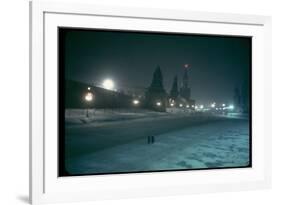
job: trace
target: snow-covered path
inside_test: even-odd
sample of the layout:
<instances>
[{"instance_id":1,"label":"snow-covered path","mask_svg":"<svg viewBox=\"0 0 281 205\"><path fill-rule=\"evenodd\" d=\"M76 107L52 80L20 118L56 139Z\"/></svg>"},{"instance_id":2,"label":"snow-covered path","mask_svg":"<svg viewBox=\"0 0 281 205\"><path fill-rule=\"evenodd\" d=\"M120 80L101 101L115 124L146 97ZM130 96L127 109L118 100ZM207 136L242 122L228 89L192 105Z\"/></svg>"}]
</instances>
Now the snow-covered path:
<instances>
[{"instance_id":1,"label":"snow-covered path","mask_svg":"<svg viewBox=\"0 0 281 205\"><path fill-rule=\"evenodd\" d=\"M81 127L70 128L66 130L66 170L71 174L88 174L103 173L146 171L155 170L191 169L206 168L247 166L249 163L249 139L248 120L242 119L235 119L205 116L193 117L188 116L177 118L160 118L156 120L147 120L125 121L121 123L115 123L105 126L86 125ZM155 135L155 144L147 144L147 135Z\"/></svg>"}]
</instances>

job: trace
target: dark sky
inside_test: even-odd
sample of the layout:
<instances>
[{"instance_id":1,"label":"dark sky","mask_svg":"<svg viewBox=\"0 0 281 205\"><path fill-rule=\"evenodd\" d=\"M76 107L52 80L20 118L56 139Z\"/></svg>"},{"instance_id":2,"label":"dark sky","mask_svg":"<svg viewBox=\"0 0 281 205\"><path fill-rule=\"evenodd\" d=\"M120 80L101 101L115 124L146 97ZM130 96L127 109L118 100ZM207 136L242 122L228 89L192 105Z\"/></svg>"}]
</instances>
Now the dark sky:
<instances>
[{"instance_id":1,"label":"dark sky","mask_svg":"<svg viewBox=\"0 0 281 205\"><path fill-rule=\"evenodd\" d=\"M160 66L163 74L164 85L167 92L170 92L174 76L177 75L180 83L183 74L184 64L189 64L189 75L191 91L191 97L199 103L209 103L214 101L220 103L231 103L233 98L233 91L235 86L241 86L246 80L249 84L250 61L251 57L250 54L251 42L250 38L213 36L148 33L141 33L110 31L68 29L65 36L65 78L90 83L100 83L106 78L111 78L117 87L148 87L151 82L153 72L158 65Z\"/></svg>"}]
</instances>

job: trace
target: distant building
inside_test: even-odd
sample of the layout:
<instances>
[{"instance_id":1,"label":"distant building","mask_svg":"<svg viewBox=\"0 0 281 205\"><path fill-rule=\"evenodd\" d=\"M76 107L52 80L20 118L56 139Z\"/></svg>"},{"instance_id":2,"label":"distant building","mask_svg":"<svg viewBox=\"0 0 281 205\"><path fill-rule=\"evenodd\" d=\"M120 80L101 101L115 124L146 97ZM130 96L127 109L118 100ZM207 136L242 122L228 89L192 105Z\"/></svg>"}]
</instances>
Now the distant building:
<instances>
[{"instance_id":1,"label":"distant building","mask_svg":"<svg viewBox=\"0 0 281 205\"><path fill-rule=\"evenodd\" d=\"M188 73L187 74L187 69L184 69L184 73L182 81L182 87L180 89L180 96L185 99L188 100L190 99L191 91L188 84L189 84Z\"/></svg>"},{"instance_id":2,"label":"distant building","mask_svg":"<svg viewBox=\"0 0 281 205\"><path fill-rule=\"evenodd\" d=\"M191 88L189 86L189 82L188 71L187 66L184 70L184 73L182 81L182 85L179 92L179 98L178 100L180 104L182 104L187 107L191 109L194 109L195 107L195 100L191 99Z\"/></svg>"},{"instance_id":3,"label":"distant building","mask_svg":"<svg viewBox=\"0 0 281 205\"><path fill-rule=\"evenodd\" d=\"M172 103L172 101L177 101L179 95L178 86L178 80L177 76L175 76L173 82L169 97L169 99Z\"/></svg>"},{"instance_id":4,"label":"distant building","mask_svg":"<svg viewBox=\"0 0 281 205\"><path fill-rule=\"evenodd\" d=\"M241 93L238 87L235 87L234 92L233 101L234 107L236 112L242 112L241 96Z\"/></svg>"},{"instance_id":5,"label":"distant building","mask_svg":"<svg viewBox=\"0 0 281 205\"><path fill-rule=\"evenodd\" d=\"M235 86L233 99L235 110L236 112L247 113L249 112L249 100L250 102L249 93L249 86L246 81L240 86L240 90L238 86L236 88Z\"/></svg>"},{"instance_id":6,"label":"distant building","mask_svg":"<svg viewBox=\"0 0 281 205\"><path fill-rule=\"evenodd\" d=\"M151 84L148 88L145 94L145 104L147 108L152 109L158 111L164 112L166 111L167 95L165 90L163 86L163 78L161 70L159 66L154 70L153 76Z\"/></svg>"},{"instance_id":7,"label":"distant building","mask_svg":"<svg viewBox=\"0 0 281 205\"><path fill-rule=\"evenodd\" d=\"M64 95L65 97L64 101L64 105L66 109L75 109L96 108L128 108L132 107L133 97L117 91L111 90L106 89L88 84L71 80L65 80L65 91ZM88 93L90 93L93 95L93 99L91 101L87 101L85 98Z\"/></svg>"}]
</instances>

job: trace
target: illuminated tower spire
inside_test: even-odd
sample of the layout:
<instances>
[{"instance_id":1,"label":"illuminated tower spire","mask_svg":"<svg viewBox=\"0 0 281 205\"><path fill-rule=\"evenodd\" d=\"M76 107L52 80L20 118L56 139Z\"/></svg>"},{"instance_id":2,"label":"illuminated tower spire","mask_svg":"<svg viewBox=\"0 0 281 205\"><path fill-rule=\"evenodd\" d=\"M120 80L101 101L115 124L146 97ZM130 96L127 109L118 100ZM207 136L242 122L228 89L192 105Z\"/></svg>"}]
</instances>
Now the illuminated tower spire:
<instances>
[{"instance_id":1,"label":"illuminated tower spire","mask_svg":"<svg viewBox=\"0 0 281 205\"><path fill-rule=\"evenodd\" d=\"M182 82L182 86L180 90L180 95L187 100L190 100L190 92L191 92L189 87L188 70L189 64L185 64L184 67L184 72Z\"/></svg>"},{"instance_id":2,"label":"illuminated tower spire","mask_svg":"<svg viewBox=\"0 0 281 205\"><path fill-rule=\"evenodd\" d=\"M188 69L188 64L185 64L184 68L185 67L184 71L183 80L183 88L186 89L188 88L188 76L187 69L188 71L187 67Z\"/></svg>"}]
</instances>

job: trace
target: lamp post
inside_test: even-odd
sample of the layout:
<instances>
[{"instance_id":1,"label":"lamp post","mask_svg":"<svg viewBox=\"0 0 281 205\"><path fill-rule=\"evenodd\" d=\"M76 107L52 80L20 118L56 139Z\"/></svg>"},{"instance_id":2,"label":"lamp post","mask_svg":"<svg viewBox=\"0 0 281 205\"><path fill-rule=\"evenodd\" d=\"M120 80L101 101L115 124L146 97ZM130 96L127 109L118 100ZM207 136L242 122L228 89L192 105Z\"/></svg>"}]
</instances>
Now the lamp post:
<instances>
[{"instance_id":1,"label":"lamp post","mask_svg":"<svg viewBox=\"0 0 281 205\"><path fill-rule=\"evenodd\" d=\"M89 110L90 104L93 100L94 96L92 92L87 92L84 98L88 105L87 106L86 116L88 119L89 115Z\"/></svg>"},{"instance_id":2,"label":"lamp post","mask_svg":"<svg viewBox=\"0 0 281 205\"><path fill-rule=\"evenodd\" d=\"M137 99L135 99L132 101L133 105L134 109L133 109L136 114L136 109L134 108L138 107L138 106L140 103L141 102Z\"/></svg>"}]
</instances>

